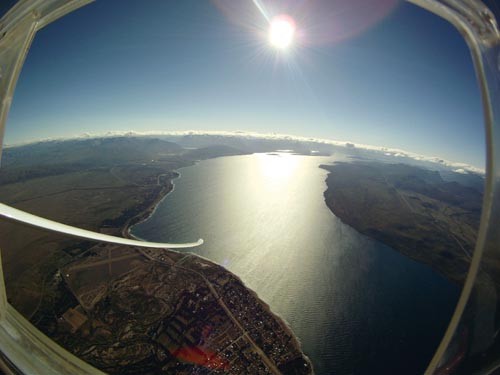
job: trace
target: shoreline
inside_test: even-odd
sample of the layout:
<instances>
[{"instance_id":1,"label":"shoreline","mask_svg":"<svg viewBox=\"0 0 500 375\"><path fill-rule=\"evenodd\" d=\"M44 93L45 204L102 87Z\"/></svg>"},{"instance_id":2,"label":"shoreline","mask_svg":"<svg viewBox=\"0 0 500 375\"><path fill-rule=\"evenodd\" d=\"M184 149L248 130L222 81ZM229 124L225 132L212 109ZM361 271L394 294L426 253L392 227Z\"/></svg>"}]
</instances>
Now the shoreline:
<instances>
[{"instance_id":1,"label":"shoreline","mask_svg":"<svg viewBox=\"0 0 500 375\"><path fill-rule=\"evenodd\" d=\"M388 247L394 251L418 263L425 265L434 272L456 286L462 286L468 270L468 264L463 255L457 247L451 247L453 237L446 239L441 228L435 225L429 227L427 231L418 227L402 230L397 227L396 221L387 221L380 215L380 211L372 210L361 215L356 211L360 205L355 202L354 197L345 193L348 189L346 184L341 185L336 184L334 178L345 177L337 171L335 177L333 171L339 164L319 166L328 172L325 181L325 189L323 193L324 202L332 214L343 223L363 235ZM407 218L403 215L418 215L418 213L397 211L404 223ZM444 248L452 254L447 258L440 255ZM379 201L373 204L376 210L381 206ZM428 220L424 224L430 222L431 218L425 217L419 221ZM415 239L415 235L423 236L424 240ZM359 202L367 197L356 197ZM345 178L354 178L351 174Z\"/></svg>"},{"instance_id":2,"label":"shoreline","mask_svg":"<svg viewBox=\"0 0 500 375\"><path fill-rule=\"evenodd\" d=\"M180 170L184 168L193 166L198 163L194 163L194 164L157 175L157 180L162 176L173 173L177 175L173 178L169 178L168 183L164 185L158 195L152 202L149 206L137 214L127 219L120 231L122 237L130 239L141 240L145 240L133 235L131 232L132 227L138 224L143 223L150 219L164 199L175 190L175 185L173 181L177 179L182 177Z\"/></svg>"},{"instance_id":3,"label":"shoreline","mask_svg":"<svg viewBox=\"0 0 500 375\"><path fill-rule=\"evenodd\" d=\"M426 266L438 275L442 277L451 283L459 287L463 286L463 280L460 278L453 275L448 271L441 268L425 258L404 249L399 248L385 237L382 235L377 235L364 230L362 230L353 223L331 204L327 200L325 195L329 189L327 188L324 193L324 201L330 212L344 224L353 229L361 235L378 242L386 246L392 250L418 263Z\"/></svg>"},{"instance_id":4,"label":"shoreline","mask_svg":"<svg viewBox=\"0 0 500 375\"><path fill-rule=\"evenodd\" d=\"M270 304L259 297L258 293L249 287L239 276L222 265L201 255L191 252L189 249L185 252L181 252L167 248L166 251L177 253L185 254L189 256L193 256L201 259L217 267L220 267L230 274L234 276L250 294L260 302L266 312L275 318L284 331L291 336L291 340L296 349L301 353L309 364L312 370L311 374L314 374L314 365L309 357L303 350L301 341L285 318L274 312L271 308ZM122 236L130 239L145 240L133 235L130 231L133 226L146 221L152 216L161 202L171 193L175 190L175 185L172 180L179 179L182 175L179 170L183 168L190 167L199 164L196 161L194 164L174 170L169 173L177 173L176 177L169 179L168 185L164 186L159 194L147 208L138 214L128 219L121 230Z\"/></svg>"},{"instance_id":5,"label":"shoreline","mask_svg":"<svg viewBox=\"0 0 500 375\"><path fill-rule=\"evenodd\" d=\"M220 267L226 272L232 275L236 280L240 282L247 291L255 298L259 301L267 313L274 317L278 322L283 330L291 336L291 341L293 341L294 346L299 350L310 365L312 372L311 374L314 375L314 365L308 355L303 351L302 344L299 337L295 333L290 325L284 317L273 311L269 303L268 303L261 298L256 291L249 287L247 285L241 278L240 276L229 270L224 266L216 262L201 255L190 252L182 253L187 255L185 256L191 256L202 259L204 261L216 267ZM178 251L170 249L165 250L179 253Z\"/></svg>"}]
</instances>

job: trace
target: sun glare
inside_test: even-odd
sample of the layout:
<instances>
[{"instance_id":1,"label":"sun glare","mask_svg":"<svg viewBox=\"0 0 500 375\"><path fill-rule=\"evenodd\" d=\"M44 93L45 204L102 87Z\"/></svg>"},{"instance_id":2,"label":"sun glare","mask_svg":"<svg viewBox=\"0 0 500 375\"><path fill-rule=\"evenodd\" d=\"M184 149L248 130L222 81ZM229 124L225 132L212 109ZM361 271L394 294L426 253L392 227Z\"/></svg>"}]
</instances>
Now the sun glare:
<instances>
[{"instance_id":1,"label":"sun glare","mask_svg":"<svg viewBox=\"0 0 500 375\"><path fill-rule=\"evenodd\" d=\"M260 173L266 177L269 183L285 183L294 173L298 165L298 159L293 155L286 153L276 152L278 153L262 154L257 154L260 162Z\"/></svg>"},{"instance_id":2,"label":"sun glare","mask_svg":"<svg viewBox=\"0 0 500 375\"><path fill-rule=\"evenodd\" d=\"M281 15L273 18L270 23L269 34L269 41L272 46L281 50L285 50L293 43L295 31L295 24L294 20L290 17L285 15Z\"/></svg>"}]
</instances>

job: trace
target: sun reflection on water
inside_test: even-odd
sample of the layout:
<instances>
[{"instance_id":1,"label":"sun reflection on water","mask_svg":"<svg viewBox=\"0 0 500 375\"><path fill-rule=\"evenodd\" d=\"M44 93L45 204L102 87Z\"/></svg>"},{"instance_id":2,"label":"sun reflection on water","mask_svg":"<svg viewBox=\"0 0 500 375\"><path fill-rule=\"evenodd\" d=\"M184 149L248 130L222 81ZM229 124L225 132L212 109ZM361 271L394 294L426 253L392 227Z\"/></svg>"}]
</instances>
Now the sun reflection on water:
<instances>
[{"instance_id":1,"label":"sun reflection on water","mask_svg":"<svg viewBox=\"0 0 500 375\"><path fill-rule=\"evenodd\" d=\"M298 158L295 155L287 153L271 153L267 154L257 154L261 174L269 181L273 182L276 181L284 182L292 177L298 166L299 162Z\"/></svg>"}]
</instances>

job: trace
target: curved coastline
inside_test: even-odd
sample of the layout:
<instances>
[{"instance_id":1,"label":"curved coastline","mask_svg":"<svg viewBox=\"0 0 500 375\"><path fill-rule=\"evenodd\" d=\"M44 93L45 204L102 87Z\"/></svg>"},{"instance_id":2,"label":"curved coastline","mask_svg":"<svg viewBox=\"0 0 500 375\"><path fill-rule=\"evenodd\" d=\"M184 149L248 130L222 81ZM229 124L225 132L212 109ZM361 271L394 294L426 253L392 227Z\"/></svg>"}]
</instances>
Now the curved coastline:
<instances>
[{"instance_id":1,"label":"curved coastline","mask_svg":"<svg viewBox=\"0 0 500 375\"><path fill-rule=\"evenodd\" d=\"M401 164L367 164L338 163L319 166L328 172L325 182L326 188L323 194L325 204L335 216L361 234L373 239L408 257L413 260L426 265L449 281L459 286L463 284L469 263L470 253L474 246L474 236L468 234L476 232L474 226L457 214L467 209L449 201L454 197L451 192L437 189L448 186L445 182L432 184L424 179L431 173L419 168ZM396 187L397 183L405 183L407 178L415 175L423 181L427 190L418 191L419 185L406 185L402 188ZM447 217L437 217L432 213L441 207L445 207L458 218L452 220ZM384 174L386 169L392 173L391 177L394 181L390 184ZM390 210L391 216L384 215L385 210ZM462 191L472 194L468 189L461 187ZM438 190L441 195L431 194ZM472 216L474 212L469 210L468 214ZM458 235L464 232L468 235ZM408 198L413 199L409 204Z\"/></svg>"},{"instance_id":2,"label":"curved coastline","mask_svg":"<svg viewBox=\"0 0 500 375\"><path fill-rule=\"evenodd\" d=\"M323 201L326 173L318 168L318 159L312 159L304 166L312 171L304 175L294 186L303 188L296 191L304 191L304 185L314 190L308 194L293 195L310 205L306 199L314 199L314 213L319 229L311 235L320 239L307 254L307 259L313 259L310 265L302 261L305 254L301 246L295 246L292 240L288 242L278 241L285 249L279 255L288 256L291 252L299 262L293 264L288 273L292 274L293 266L308 270L311 283L300 283L304 277L290 277L291 283L284 283L269 292L270 283L280 278L259 276L259 262L267 260L263 257L250 258L247 262L238 256L237 250L250 250L255 244L247 240L248 245L239 242L248 238L243 233L240 239L233 231L234 241L214 243L219 238L224 239L227 231L219 229L218 221L211 220L212 214L224 200L226 189L234 190L241 186L240 179L248 176L244 167L255 164L235 163L220 161L224 166L203 164L198 169L182 171L183 180L175 181L179 190L159 211L152 220L131 232L144 237L173 234L180 239L198 235L198 226L208 220L206 229L212 238L203 248L190 250L212 258L216 263L225 265L247 281L246 285L254 290L277 312L289 322L307 354L313 361L316 373L325 374L356 368L381 367L383 362L360 356L359 364L356 354L347 353L344 359L340 353L346 342L353 342L358 346L364 346L368 336L365 329L369 329L384 335L387 319L386 308L396 300L401 307L393 307L397 312L408 307L414 307L415 298L400 292L394 280L401 281L401 285L417 291L436 284L437 288L430 296L416 295L417 300L427 307L414 309L415 314L408 317L396 318L388 325L398 332L406 332L407 320L413 320L418 324L427 314L435 310L433 302L438 306L448 306L448 297L441 298L441 291L448 291L450 284L429 269L393 251L378 241L374 241L340 222ZM356 326L350 327L349 323L336 318L346 305ZM416 332L416 338L404 342L417 344L431 342L436 334L425 336ZM177 217L184 223L190 223L189 217L202 208L204 210L191 225L176 225ZM406 356L402 353L404 360L391 366L398 369L406 366ZM238 220L239 210L231 210L231 204L227 209L232 213L231 220ZM235 196L240 202L248 196L248 190L242 190L241 194ZM377 292L375 287L391 287L389 294ZM377 300L365 307L365 297L377 296ZM339 239L339 247L332 251L331 241ZM386 271L382 277L370 271L378 269ZM353 339L341 335L352 328ZM442 329L442 323L433 324L433 332ZM416 352L428 355L426 350L422 344ZM366 291L358 292L357 287L366 284ZM421 286L416 282L422 279L430 282ZM214 179L207 190L206 178ZM421 361L411 359L416 366L421 366ZM284 289L278 294L279 288L288 288L288 284L296 289ZM246 273L249 263L254 274ZM284 263L277 257L276 267ZM327 280L315 274L329 275ZM364 272L350 272L361 267ZM413 357L416 351L412 349L408 357ZM328 235L316 237L320 232ZM303 220L301 224L307 224L308 220ZM317 281L328 281L323 285ZM301 319L306 311L307 318ZM277 191L280 197L285 193ZM294 224L287 220L282 223ZM332 302L338 295L337 303ZM239 226L244 230L249 226ZM257 249L255 255L262 254ZM384 249L375 253L379 247ZM411 329L412 335L417 330ZM201 203L206 199L208 204Z\"/></svg>"},{"instance_id":3,"label":"curved coastline","mask_svg":"<svg viewBox=\"0 0 500 375\"><path fill-rule=\"evenodd\" d=\"M293 345L301 352L305 360L309 363L311 370L311 375L315 375L314 369L314 365L311 360L307 354L303 352L302 343L299 337L295 333L286 319L279 314L273 311L269 303L263 300L256 291L247 286L240 276L229 270L224 266L205 257L201 255L190 252L188 254L194 257L199 258L217 267L220 267L235 277L253 297L260 301L261 305L265 310L267 312L277 320L283 330L291 336L291 341L293 341ZM177 251L169 249L167 250L170 251L177 252Z\"/></svg>"},{"instance_id":4,"label":"curved coastline","mask_svg":"<svg viewBox=\"0 0 500 375\"><path fill-rule=\"evenodd\" d=\"M285 318L276 313L271 309L270 305L259 296L257 292L247 286L245 282L237 275L230 271L225 267L201 255L186 251L190 255L201 259L216 266L224 269L236 278L250 294L260 301L263 308L278 321L280 326L286 333L290 335L294 346L301 352L304 358L311 368L311 374L314 375L314 365L308 355L303 352L301 340L294 332L290 325ZM175 190L175 185L172 181L182 177L180 169L196 166L201 161L197 161L191 165L174 170L171 172L178 174L173 178L171 178L167 187L167 191L163 194L163 190L150 206L138 214L127 220L122 229L122 235L127 238L146 241L148 241L133 234L131 232L132 227L138 224L143 223L150 219L158 207L168 196L171 193ZM171 249L166 249L168 251L179 252ZM159 177L166 174L160 174Z\"/></svg>"},{"instance_id":5,"label":"curved coastline","mask_svg":"<svg viewBox=\"0 0 500 375\"><path fill-rule=\"evenodd\" d=\"M169 179L168 185L165 186L155 199L148 207L138 214L128 219L121 229L121 233L123 237L132 239L141 240L146 240L131 233L132 228L136 225L145 222L151 218L160 204L175 190L175 184L173 181L177 179L183 177L180 171L181 169L191 167L197 164L199 162L195 162L194 164L184 167L170 171L170 172L159 174L157 178L167 175L169 173L175 173L176 176Z\"/></svg>"}]
</instances>

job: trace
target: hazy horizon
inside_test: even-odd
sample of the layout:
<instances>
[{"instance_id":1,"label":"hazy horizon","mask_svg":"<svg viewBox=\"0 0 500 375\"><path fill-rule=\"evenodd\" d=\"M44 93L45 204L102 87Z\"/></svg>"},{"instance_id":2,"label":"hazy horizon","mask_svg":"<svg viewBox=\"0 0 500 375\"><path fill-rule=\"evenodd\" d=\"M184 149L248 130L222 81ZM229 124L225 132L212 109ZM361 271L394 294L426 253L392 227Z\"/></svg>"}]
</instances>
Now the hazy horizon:
<instances>
[{"instance_id":1,"label":"hazy horizon","mask_svg":"<svg viewBox=\"0 0 500 375\"><path fill-rule=\"evenodd\" d=\"M354 149L377 153L381 156L389 158L394 158L394 162L401 162L401 158L419 162L425 162L448 168L458 173L470 173L485 174L485 168L480 167L458 161L443 159L435 155L423 155L406 150L376 146L337 140L307 137L285 134L248 132L242 131L184 130L180 131L171 130L167 131L151 131L147 132L125 131L111 131L104 133L87 133L65 137L53 137L35 140L31 140L14 144L4 144L4 149L26 146L46 142L59 142L90 139L124 137L166 137L175 142L177 137L192 136L204 136L219 137L238 138L251 141L256 140L285 141L314 144L321 146L325 145L344 148L348 151L348 149Z\"/></svg>"}]
</instances>

